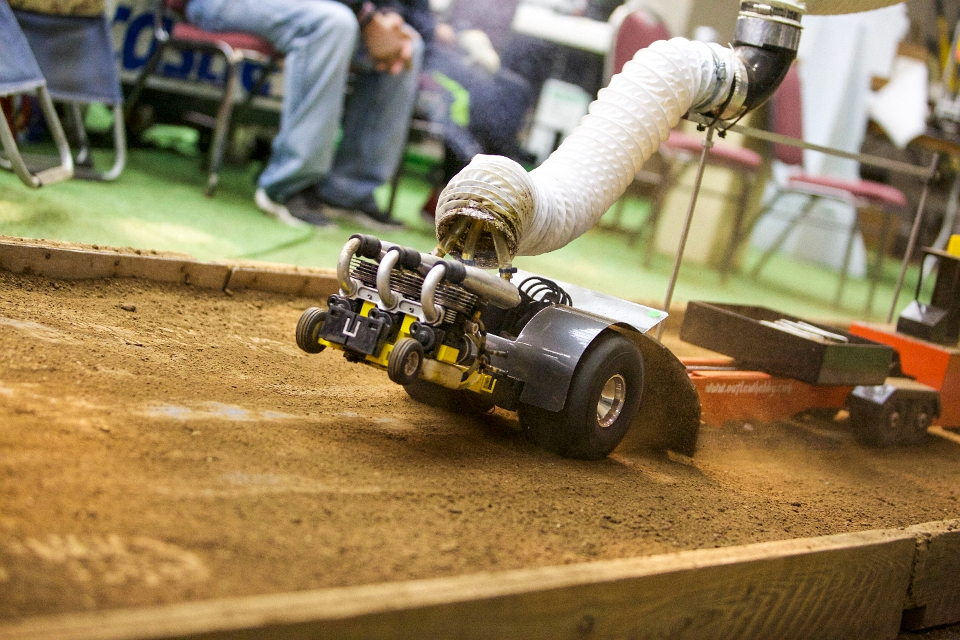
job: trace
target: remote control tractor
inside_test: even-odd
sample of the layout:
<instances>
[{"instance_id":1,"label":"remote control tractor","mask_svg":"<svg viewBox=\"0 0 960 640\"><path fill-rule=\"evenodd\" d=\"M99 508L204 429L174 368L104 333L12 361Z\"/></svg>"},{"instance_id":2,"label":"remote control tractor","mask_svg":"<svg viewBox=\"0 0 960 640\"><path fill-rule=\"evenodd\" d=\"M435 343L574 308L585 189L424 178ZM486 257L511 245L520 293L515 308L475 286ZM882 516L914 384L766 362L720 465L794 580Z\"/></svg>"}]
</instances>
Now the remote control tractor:
<instances>
[{"instance_id":1,"label":"remote control tractor","mask_svg":"<svg viewBox=\"0 0 960 640\"><path fill-rule=\"evenodd\" d=\"M596 292L511 269L499 277L483 270L362 235L353 235L343 248L337 266L340 292L328 298L326 309L311 307L300 318L296 333L298 347L311 354L330 348L342 351L348 360L381 368L415 400L452 410L486 412L496 407L517 412L522 432L541 447L564 456L588 459L604 458L631 432L630 443L693 455L700 423L700 403L683 363L657 341L643 334L667 319L664 312Z\"/></svg>"}]
</instances>

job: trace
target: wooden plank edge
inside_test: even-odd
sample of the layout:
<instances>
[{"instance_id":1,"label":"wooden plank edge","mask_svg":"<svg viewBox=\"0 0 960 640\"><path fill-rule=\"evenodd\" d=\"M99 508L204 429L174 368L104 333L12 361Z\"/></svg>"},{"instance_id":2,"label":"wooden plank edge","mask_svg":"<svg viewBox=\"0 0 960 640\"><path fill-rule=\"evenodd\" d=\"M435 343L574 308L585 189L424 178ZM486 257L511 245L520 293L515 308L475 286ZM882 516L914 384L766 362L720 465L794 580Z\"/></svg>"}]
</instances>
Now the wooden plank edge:
<instances>
[{"instance_id":1,"label":"wooden plank edge","mask_svg":"<svg viewBox=\"0 0 960 640\"><path fill-rule=\"evenodd\" d=\"M764 638L895 638L899 631L902 607L909 584L917 542L913 533L900 530L882 530L582 564L293 593L256 596L20 620L0 624L0 639L121 640L168 638L444 638L522 637L527 638L624 637L692 638L715 637Z\"/></svg>"},{"instance_id":2,"label":"wooden plank edge","mask_svg":"<svg viewBox=\"0 0 960 640\"><path fill-rule=\"evenodd\" d=\"M330 269L312 269L283 265L271 265L251 263L205 262L186 257L133 253L124 250L78 248L0 239L0 269L14 273L58 279L76 280L121 277L133 277L158 282L171 283L224 291L246 289L308 297L323 300L338 290L336 275Z\"/></svg>"},{"instance_id":3,"label":"wooden plank edge","mask_svg":"<svg viewBox=\"0 0 960 640\"><path fill-rule=\"evenodd\" d=\"M952 431L949 431L939 426L928 427L928 433L935 436L955 443L960 444L960 435Z\"/></svg>"},{"instance_id":4,"label":"wooden plank edge","mask_svg":"<svg viewBox=\"0 0 960 640\"><path fill-rule=\"evenodd\" d=\"M960 520L948 520L909 527L906 531L918 539L912 580L904 608L903 627L911 631L960 622Z\"/></svg>"}]
</instances>

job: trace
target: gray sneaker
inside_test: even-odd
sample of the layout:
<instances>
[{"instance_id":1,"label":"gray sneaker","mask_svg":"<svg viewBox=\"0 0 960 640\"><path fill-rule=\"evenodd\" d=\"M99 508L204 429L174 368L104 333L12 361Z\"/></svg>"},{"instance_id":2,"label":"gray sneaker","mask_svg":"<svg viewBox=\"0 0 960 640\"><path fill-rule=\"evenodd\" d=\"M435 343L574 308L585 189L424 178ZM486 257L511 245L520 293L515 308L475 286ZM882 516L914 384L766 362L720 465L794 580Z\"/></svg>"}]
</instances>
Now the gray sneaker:
<instances>
[{"instance_id":1,"label":"gray sneaker","mask_svg":"<svg viewBox=\"0 0 960 640\"><path fill-rule=\"evenodd\" d=\"M309 189L305 190L293 195L281 204L271 199L264 189L258 188L255 194L255 203L264 213L288 225L295 227L300 227L306 224L321 228L332 228L334 224L322 211L322 206Z\"/></svg>"}]
</instances>

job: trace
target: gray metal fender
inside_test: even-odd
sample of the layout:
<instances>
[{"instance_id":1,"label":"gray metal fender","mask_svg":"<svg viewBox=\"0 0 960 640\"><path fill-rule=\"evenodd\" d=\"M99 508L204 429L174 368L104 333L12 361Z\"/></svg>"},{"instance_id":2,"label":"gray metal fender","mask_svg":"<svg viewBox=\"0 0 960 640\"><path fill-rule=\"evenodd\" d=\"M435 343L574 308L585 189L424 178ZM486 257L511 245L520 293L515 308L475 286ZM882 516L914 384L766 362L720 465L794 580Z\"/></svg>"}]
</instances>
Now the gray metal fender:
<instances>
[{"instance_id":1,"label":"gray metal fender","mask_svg":"<svg viewBox=\"0 0 960 640\"><path fill-rule=\"evenodd\" d=\"M583 354L599 335L607 330L614 330L638 345L644 357L645 369L643 397L638 414L626 438L631 448L638 447L669 449L687 455L693 455L700 424L700 405L699 398L683 364L661 343L644 335L631 326L566 305L544 308L530 320L516 340L512 341L492 335L487 337L488 347L506 353L491 358L491 364L508 371L510 375L524 382L520 401L555 413L563 409L574 372Z\"/></svg>"}]
</instances>

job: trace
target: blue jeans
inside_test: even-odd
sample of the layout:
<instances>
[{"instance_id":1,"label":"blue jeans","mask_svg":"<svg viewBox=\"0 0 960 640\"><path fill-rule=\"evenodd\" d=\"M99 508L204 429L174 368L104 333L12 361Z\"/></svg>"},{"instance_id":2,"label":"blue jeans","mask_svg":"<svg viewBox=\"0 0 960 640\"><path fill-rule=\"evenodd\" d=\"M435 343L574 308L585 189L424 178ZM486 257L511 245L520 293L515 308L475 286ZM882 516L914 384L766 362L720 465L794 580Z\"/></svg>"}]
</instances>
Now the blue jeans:
<instances>
[{"instance_id":1,"label":"blue jeans","mask_svg":"<svg viewBox=\"0 0 960 640\"><path fill-rule=\"evenodd\" d=\"M246 31L266 38L284 57L284 85L279 133L273 141L271 157L258 182L273 200L280 202L309 187L315 187L325 200L348 208L370 198L374 189L391 178L400 160L414 103L423 53L422 41L416 43L412 69L394 76L375 71L364 48L355 16L346 6L335 0L190 0L186 9L189 21L204 29L215 31ZM343 135L337 149L337 134L342 124ZM353 74L349 96L346 89L352 68Z\"/></svg>"}]
</instances>

